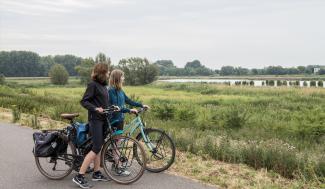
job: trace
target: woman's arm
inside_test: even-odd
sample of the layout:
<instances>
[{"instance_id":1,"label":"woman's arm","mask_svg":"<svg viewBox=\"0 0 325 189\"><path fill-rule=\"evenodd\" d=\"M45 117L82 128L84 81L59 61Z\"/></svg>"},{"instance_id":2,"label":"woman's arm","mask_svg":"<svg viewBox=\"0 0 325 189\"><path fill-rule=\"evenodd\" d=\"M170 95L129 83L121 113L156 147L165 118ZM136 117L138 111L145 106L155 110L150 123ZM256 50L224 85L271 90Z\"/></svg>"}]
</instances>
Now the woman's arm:
<instances>
[{"instance_id":1,"label":"woman's arm","mask_svg":"<svg viewBox=\"0 0 325 189\"><path fill-rule=\"evenodd\" d=\"M96 111L96 109L97 107L93 105L93 104L89 101L93 98L95 94L95 87L96 87L94 83L89 83L85 92L81 101L80 102L83 107L90 111Z\"/></svg>"},{"instance_id":2,"label":"woman's arm","mask_svg":"<svg viewBox=\"0 0 325 189\"><path fill-rule=\"evenodd\" d=\"M133 101L123 92L125 100L125 103L135 107L143 107L143 105L141 103Z\"/></svg>"}]
</instances>

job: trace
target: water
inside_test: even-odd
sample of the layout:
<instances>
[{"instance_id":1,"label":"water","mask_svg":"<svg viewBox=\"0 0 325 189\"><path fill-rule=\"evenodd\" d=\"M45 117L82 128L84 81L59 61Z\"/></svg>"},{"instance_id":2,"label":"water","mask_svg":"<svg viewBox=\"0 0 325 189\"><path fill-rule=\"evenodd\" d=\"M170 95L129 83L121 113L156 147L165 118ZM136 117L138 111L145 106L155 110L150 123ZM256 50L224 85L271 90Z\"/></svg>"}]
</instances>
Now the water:
<instances>
[{"instance_id":1,"label":"water","mask_svg":"<svg viewBox=\"0 0 325 189\"><path fill-rule=\"evenodd\" d=\"M254 85L252 86L259 87L265 86L266 80L256 80L238 79L168 79L166 80L158 80L163 82L180 83L214 83L225 84L236 85L237 81L238 82L242 83L246 81L249 84L252 80L254 83ZM310 81L306 81L307 85L308 86L304 86L304 81L299 81L299 86L302 87L310 87ZM287 82L287 87L291 87L290 82L289 80L281 80L282 82L285 81ZM274 81L274 85L276 88L277 84L277 80L273 80ZM325 81L323 81L323 88L325 88ZM318 81L316 81L316 87L318 87ZM291 82L296 82L296 80L291 80ZM291 85L294 86L296 85Z\"/></svg>"}]
</instances>

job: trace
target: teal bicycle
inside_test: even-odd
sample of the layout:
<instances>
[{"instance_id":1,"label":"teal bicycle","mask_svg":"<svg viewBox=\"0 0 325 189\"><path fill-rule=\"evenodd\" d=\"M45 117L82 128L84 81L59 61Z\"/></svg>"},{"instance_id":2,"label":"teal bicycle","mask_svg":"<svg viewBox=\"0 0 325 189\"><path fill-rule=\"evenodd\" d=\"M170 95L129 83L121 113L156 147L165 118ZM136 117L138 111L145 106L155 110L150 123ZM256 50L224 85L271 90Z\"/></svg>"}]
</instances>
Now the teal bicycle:
<instances>
[{"instance_id":1,"label":"teal bicycle","mask_svg":"<svg viewBox=\"0 0 325 189\"><path fill-rule=\"evenodd\" d=\"M145 128L145 124L142 120L140 115L148 109L142 108L138 110L135 118L128 124L124 126L123 133L130 137L137 134L136 138L142 145L145 149L147 155L147 159L146 170L156 173L166 170L174 163L176 151L174 142L168 134L164 130L153 128ZM136 157L137 151L136 146L133 153ZM139 159L138 163L141 163L141 160Z\"/></svg>"}]
</instances>

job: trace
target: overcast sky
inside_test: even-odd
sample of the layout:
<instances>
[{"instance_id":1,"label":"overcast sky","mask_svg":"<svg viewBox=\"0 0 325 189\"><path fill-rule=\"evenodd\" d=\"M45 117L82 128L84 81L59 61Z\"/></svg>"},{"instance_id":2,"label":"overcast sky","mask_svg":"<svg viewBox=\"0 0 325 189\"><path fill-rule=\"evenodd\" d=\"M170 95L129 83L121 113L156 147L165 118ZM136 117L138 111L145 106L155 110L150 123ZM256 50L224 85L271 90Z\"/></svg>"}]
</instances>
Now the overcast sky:
<instances>
[{"instance_id":1,"label":"overcast sky","mask_svg":"<svg viewBox=\"0 0 325 189\"><path fill-rule=\"evenodd\" d=\"M36 52L41 55L72 54L83 57L94 57L98 52L102 52L111 57L113 63L117 63L121 58L137 56L146 57L153 62L159 59L170 59L178 66L184 66L186 62L198 59L203 64L211 68L219 68L224 65L240 66L250 68L255 67L260 68L271 65L293 66L315 64L325 65L325 0L146 0L21 0L0 0L0 50L28 50Z\"/></svg>"}]
</instances>

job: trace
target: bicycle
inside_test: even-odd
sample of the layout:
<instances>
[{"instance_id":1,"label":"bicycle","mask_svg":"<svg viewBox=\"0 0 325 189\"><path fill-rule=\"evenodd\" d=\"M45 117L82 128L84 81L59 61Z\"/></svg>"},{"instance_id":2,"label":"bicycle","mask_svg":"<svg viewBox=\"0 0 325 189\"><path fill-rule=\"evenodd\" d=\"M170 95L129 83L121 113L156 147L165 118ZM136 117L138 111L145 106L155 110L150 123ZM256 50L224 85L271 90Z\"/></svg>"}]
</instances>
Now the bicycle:
<instances>
[{"instance_id":1,"label":"bicycle","mask_svg":"<svg viewBox=\"0 0 325 189\"><path fill-rule=\"evenodd\" d=\"M145 124L142 120L140 115L148 109L143 108L139 109L137 114L135 118L129 124L125 125L123 130L123 134L130 137L134 135L137 130L139 130L138 134L135 138L144 146L146 147L147 160L146 170L151 172L158 173L168 169L174 162L175 158L176 150L175 145L173 141L169 135L163 130L154 128L145 128ZM110 123L113 124L114 122ZM136 148L133 149L136 150ZM136 152L133 153L136 154Z\"/></svg>"},{"instance_id":2,"label":"bicycle","mask_svg":"<svg viewBox=\"0 0 325 189\"><path fill-rule=\"evenodd\" d=\"M138 141L128 136L115 135L110 124L109 119L113 111L116 111L116 107L107 109L104 109L104 114L108 123L108 127L105 133L106 138L101 153L101 165L106 173L111 179L120 184L129 184L138 180L144 173L146 162L146 157L144 149ZM58 137L68 143L68 146L64 153L57 154L54 156L44 158L35 156L35 160L38 170L46 177L50 179L57 180L63 179L67 176L74 170L78 172L85 156L92 148L92 139L90 135L83 143L77 146L73 144L72 140L73 134L73 129L75 129L76 123L74 120L80 114L63 114L60 116L64 119L70 120L70 125L63 129L59 130L43 130L42 133L53 132L57 132ZM130 175L124 176L118 173L124 170L129 170Z\"/></svg>"}]
</instances>

